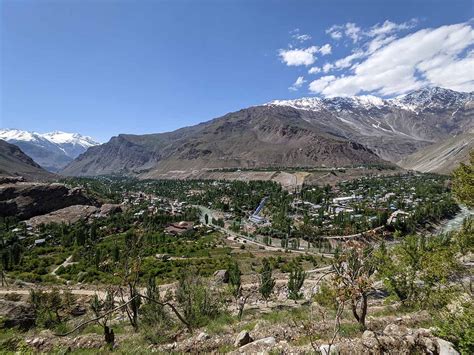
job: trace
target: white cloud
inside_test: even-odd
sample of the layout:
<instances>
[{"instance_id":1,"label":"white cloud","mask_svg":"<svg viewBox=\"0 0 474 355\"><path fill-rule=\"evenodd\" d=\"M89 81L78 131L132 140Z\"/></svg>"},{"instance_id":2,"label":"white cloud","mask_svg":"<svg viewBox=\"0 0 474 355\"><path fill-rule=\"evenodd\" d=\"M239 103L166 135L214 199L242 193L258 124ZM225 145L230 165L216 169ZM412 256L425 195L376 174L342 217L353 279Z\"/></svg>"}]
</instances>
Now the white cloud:
<instances>
[{"instance_id":1,"label":"white cloud","mask_svg":"<svg viewBox=\"0 0 474 355\"><path fill-rule=\"evenodd\" d=\"M330 35L334 40L338 40L342 38L343 36L342 30L342 26L334 25L332 26L326 30L326 33Z\"/></svg>"},{"instance_id":2,"label":"white cloud","mask_svg":"<svg viewBox=\"0 0 474 355\"><path fill-rule=\"evenodd\" d=\"M332 48L330 44L326 44L322 46L319 50L319 51L322 55L326 55L331 54L332 50Z\"/></svg>"},{"instance_id":3,"label":"white cloud","mask_svg":"<svg viewBox=\"0 0 474 355\"><path fill-rule=\"evenodd\" d=\"M325 63L322 68L324 73L326 73L333 69L334 67L334 65L330 63Z\"/></svg>"},{"instance_id":4,"label":"white cloud","mask_svg":"<svg viewBox=\"0 0 474 355\"><path fill-rule=\"evenodd\" d=\"M312 46L305 49L296 49L280 50L279 55L284 63L288 66L296 66L305 65L307 66L312 64L315 62L316 58L314 54L320 49L316 46Z\"/></svg>"},{"instance_id":5,"label":"white cloud","mask_svg":"<svg viewBox=\"0 0 474 355\"><path fill-rule=\"evenodd\" d=\"M309 86L309 89L313 92L320 92L324 90L332 81L336 79L336 77L332 75L328 76L324 76L318 79L311 82Z\"/></svg>"},{"instance_id":6,"label":"white cloud","mask_svg":"<svg viewBox=\"0 0 474 355\"><path fill-rule=\"evenodd\" d=\"M321 72L321 68L319 67L313 67L309 69L308 73L311 74L316 74L320 72Z\"/></svg>"},{"instance_id":7,"label":"white cloud","mask_svg":"<svg viewBox=\"0 0 474 355\"><path fill-rule=\"evenodd\" d=\"M373 36L362 45L365 50L357 49L350 55L323 66L323 71L327 72L335 68L350 68L339 76L325 76L310 83L310 90L326 96L345 95L352 95L364 92L372 92L384 95L401 94L428 85L440 86L463 91L474 91L474 57L470 50L474 45L474 31L471 25L467 23L443 26L437 28L423 29L400 38L390 35L406 25L396 25L387 21L380 25L376 25L369 31ZM361 62L353 64L356 59L361 59Z\"/></svg>"},{"instance_id":8,"label":"white cloud","mask_svg":"<svg viewBox=\"0 0 474 355\"><path fill-rule=\"evenodd\" d=\"M332 64L331 68L342 69L347 68L351 66L353 61L364 57L364 52L360 50L359 50L343 58L337 60Z\"/></svg>"},{"instance_id":9,"label":"white cloud","mask_svg":"<svg viewBox=\"0 0 474 355\"><path fill-rule=\"evenodd\" d=\"M347 34L345 35L352 39L353 43L354 43L358 42L361 37L361 28L359 27L354 23L346 23L345 25L345 29L344 33Z\"/></svg>"},{"instance_id":10,"label":"white cloud","mask_svg":"<svg viewBox=\"0 0 474 355\"><path fill-rule=\"evenodd\" d=\"M296 80L289 88L289 90L293 91L297 91L306 81L303 76L299 76Z\"/></svg>"},{"instance_id":11,"label":"white cloud","mask_svg":"<svg viewBox=\"0 0 474 355\"><path fill-rule=\"evenodd\" d=\"M311 39L312 37L310 35L306 34L303 34L299 35L294 35L293 38L294 38L300 42L303 42Z\"/></svg>"},{"instance_id":12,"label":"white cloud","mask_svg":"<svg viewBox=\"0 0 474 355\"><path fill-rule=\"evenodd\" d=\"M417 21L415 18L410 21L398 24L387 20L381 24L377 24L371 27L371 29L366 34L371 37L384 36L391 34L391 33L412 28L416 25Z\"/></svg>"}]
</instances>

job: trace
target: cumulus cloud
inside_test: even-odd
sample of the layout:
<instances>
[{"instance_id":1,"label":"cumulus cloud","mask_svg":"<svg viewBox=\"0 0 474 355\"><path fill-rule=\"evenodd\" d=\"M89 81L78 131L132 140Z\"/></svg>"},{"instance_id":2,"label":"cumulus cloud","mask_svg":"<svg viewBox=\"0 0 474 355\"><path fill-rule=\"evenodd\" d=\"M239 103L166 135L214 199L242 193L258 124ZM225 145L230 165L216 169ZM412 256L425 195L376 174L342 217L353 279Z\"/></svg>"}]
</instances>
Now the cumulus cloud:
<instances>
[{"instance_id":1,"label":"cumulus cloud","mask_svg":"<svg viewBox=\"0 0 474 355\"><path fill-rule=\"evenodd\" d=\"M316 59L315 54L319 49L317 46L313 46L303 49L292 49L283 50L283 49L279 51L279 55L282 61L288 66L297 66L304 65L308 66L314 63Z\"/></svg>"},{"instance_id":2,"label":"cumulus cloud","mask_svg":"<svg viewBox=\"0 0 474 355\"><path fill-rule=\"evenodd\" d=\"M312 37L308 34L304 34L300 33L300 29L299 28L293 29L295 30L290 31L291 37L297 41L302 43L303 42L310 40Z\"/></svg>"},{"instance_id":3,"label":"cumulus cloud","mask_svg":"<svg viewBox=\"0 0 474 355\"><path fill-rule=\"evenodd\" d=\"M336 77L332 75L328 76L324 76L318 79L311 82L309 86L309 89L313 92L320 92L325 89L328 85L336 79Z\"/></svg>"},{"instance_id":4,"label":"cumulus cloud","mask_svg":"<svg viewBox=\"0 0 474 355\"><path fill-rule=\"evenodd\" d=\"M296 80L289 88L289 90L293 91L297 91L306 81L303 76L299 76Z\"/></svg>"},{"instance_id":5,"label":"cumulus cloud","mask_svg":"<svg viewBox=\"0 0 474 355\"><path fill-rule=\"evenodd\" d=\"M323 72L326 73L330 71L330 70L334 68L334 65L330 63L325 63L322 68Z\"/></svg>"},{"instance_id":6,"label":"cumulus cloud","mask_svg":"<svg viewBox=\"0 0 474 355\"><path fill-rule=\"evenodd\" d=\"M308 73L311 74L316 74L320 72L321 72L321 68L319 67L313 67L309 69Z\"/></svg>"},{"instance_id":7,"label":"cumulus cloud","mask_svg":"<svg viewBox=\"0 0 474 355\"><path fill-rule=\"evenodd\" d=\"M322 55L326 55L331 54L332 50L332 48L330 44L326 44L322 46L319 50L319 51Z\"/></svg>"},{"instance_id":8,"label":"cumulus cloud","mask_svg":"<svg viewBox=\"0 0 474 355\"><path fill-rule=\"evenodd\" d=\"M470 23L463 23L432 28L422 29L401 37L396 36L397 31L409 29L412 23L396 24L386 20L384 23L373 26L366 32L356 31L346 35L354 42L359 42L363 36L367 40L359 47L354 49L351 54L323 66L323 72L346 68L341 75L324 76L310 83L309 87L312 92L328 96L353 95L364 92L371 92L387 96L404 93L427 85L440 86L462 91L474 91L474 31ZM351 36L359 36L357 40Z\"/></svg>"}]
</instances>

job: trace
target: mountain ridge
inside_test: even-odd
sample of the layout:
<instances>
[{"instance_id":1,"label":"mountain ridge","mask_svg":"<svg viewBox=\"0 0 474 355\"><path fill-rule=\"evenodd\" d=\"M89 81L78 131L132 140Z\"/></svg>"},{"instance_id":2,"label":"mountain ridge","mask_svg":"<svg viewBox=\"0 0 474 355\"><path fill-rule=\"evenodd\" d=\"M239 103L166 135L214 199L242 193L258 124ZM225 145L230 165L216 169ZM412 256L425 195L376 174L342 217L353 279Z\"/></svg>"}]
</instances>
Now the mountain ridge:
<instances>
[{"instance_id":1,"label":"mountain ridge","mask_svg":"<svg viewBox=\"0 0 474 355\"><path fill-rule=\"evenodd\" d=\"M342 97L322 99L318 98L276 101L258 106L253 106L192 126L165 133L141 135L122 134L99 146L91 148L65 167L62 172L67 175L96 175L112 173L120 173L150 177L165 171L222 168L254 168L280 166L336 166L396 162L424 147L470 130L474 127L473 93L462 93L440 88L421 89L389 100L368 96L353 98ZM314 104L310 109L304 106L310 101ZM297 106L295 102L306 104Z\"/></svg>"},{"instance_id":2,"label":"mountain ridge","mask_svg":"<svg viewBox=\"0 0 474 355\"><path fill-rule=\"evenodd\" d=\"M28 180L49 180L54 179L55 175L43 169L36 163L17 146L0 139L0 175L18 177L22 177Z\"/></svg>"},{"instance_id":3,"label":"mountain ridge","mask_svg":"<svg viewBox=\"0 0 474 355\"><path fill-rule=\"evenodd\" d=\"M10 143L18 146L37 163L47 170L57 172L79 155L91 147L99 144L90 137L81 135L77 133L70 133L59 131L50 132L42 134L36 132L13 129L0 129L0 138Z\"/></svg>"}]
</instances>

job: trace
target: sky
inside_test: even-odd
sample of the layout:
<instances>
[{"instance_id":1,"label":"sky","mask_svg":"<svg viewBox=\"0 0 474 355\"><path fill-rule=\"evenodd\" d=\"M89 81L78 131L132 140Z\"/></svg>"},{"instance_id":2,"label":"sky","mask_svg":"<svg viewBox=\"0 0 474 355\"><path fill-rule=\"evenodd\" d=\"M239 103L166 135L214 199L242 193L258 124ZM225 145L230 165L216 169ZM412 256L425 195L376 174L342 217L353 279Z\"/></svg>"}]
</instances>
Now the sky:
<instances>
[{"instance_id":1,"label":"sky","mask_svg":"<svg viewBox=\"0 0 474 355\"><path fill-rule=\"evenodd\" d=\"M85 0L53 1L31 0L0 0L0 127L42 132L58 130L85 134L103 142L120 133L139 134L165 132L211 119L236 110L278 99L289 99L307 96L336 96L368 94L390 97L428 86L441 86L462 91L474 91L474 2L470 0L388 0L380 1L346 0L279 1L275 0L189 0L155 1Z\"/></svg>"}]
</instances>

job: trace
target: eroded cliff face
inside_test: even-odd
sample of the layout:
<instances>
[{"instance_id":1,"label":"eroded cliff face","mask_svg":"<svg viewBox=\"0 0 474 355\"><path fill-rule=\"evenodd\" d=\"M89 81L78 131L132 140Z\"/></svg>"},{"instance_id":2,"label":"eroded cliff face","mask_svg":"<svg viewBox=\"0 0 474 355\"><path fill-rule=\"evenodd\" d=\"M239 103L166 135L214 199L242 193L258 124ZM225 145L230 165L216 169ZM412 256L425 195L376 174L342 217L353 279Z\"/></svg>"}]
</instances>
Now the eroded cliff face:
<instances>
[{"instance_id":1,"label":"eroded cliff face","mask_svg":"<svg viewBox=\"0 0 474 355\"><path fill-rule=\"evenodd\" d=\"M9 216L14 216L21 219L27 219L35 216L44 214L73 205L85 205L98 206L98 202L94 199L87 196L79 188L70 189L63 184L55 183L50 184L44 183L37 183L20 182L16 183L8 183L0 185L0 216L4 217Z\"/></svg>"}]
</instances>

